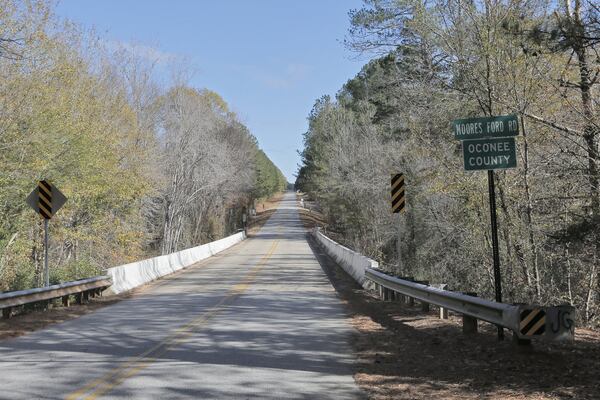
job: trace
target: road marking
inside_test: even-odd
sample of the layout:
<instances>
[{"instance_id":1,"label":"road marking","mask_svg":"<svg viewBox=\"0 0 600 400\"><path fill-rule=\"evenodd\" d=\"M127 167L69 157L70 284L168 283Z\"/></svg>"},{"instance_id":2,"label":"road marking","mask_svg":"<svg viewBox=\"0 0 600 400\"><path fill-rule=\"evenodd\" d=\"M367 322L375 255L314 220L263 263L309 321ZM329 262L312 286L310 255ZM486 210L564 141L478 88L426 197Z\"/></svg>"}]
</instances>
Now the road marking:
<instances>
[{"instance_id":1,"label":"road marking","mask_svg":"<svg viewBox=\"0 0 600 400\"><path fill-rule=\"evenodd\" d=\"M243 294L254 281L275 251L279 240L275 240L267 253L257 263L241 282L235 285L222 300L196 318L176 329L166 338L159 343L122 365L113 369L101 377L94 380L78 390L66 396L65 400L85 399L92 400L108 392L119 385L127 379L135 375L162 356L174 346L183 342L202 327L227 306L229 302Z\"/></svg>"}]
</instances>

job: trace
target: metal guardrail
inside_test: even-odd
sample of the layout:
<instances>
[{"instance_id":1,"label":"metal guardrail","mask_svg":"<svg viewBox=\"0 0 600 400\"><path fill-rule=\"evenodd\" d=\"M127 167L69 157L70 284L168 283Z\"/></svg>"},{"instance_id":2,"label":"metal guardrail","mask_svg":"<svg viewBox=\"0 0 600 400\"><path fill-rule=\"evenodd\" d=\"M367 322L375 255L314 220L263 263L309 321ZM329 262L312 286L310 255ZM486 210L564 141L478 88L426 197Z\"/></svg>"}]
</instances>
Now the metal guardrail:
<instances>
[{"instance_id":1,"label":"metal guardrail","mask_svg":"<svg viewBox=\"0 0 600 400\"><path fill-rule=\"evenodd\" d=\"M89 298L101 293L102 290L112 285L112 279L108 276L98 276L96 277L54 285L47 287L0 293L0 307L4 318L9 318L12 314L12 308L22 305L50 300L62 297L64 306L69 306L69 296L75 295L78 303L82 303Z\"/></svg>"},{"instance_id":2,"label":"metal guardrail","mask_svg":"<svg viewBox=\"0 0 600 400\"><path fill-rule=\"evenodd\" d=\"M386 291L392 291L418 300L424 304L433 304L445 309L454 311L463 315L463 331L469 333L477 330L477 320L482 320L512 330L519 339L529 339L538 338L554 340L572 340L574 336L574 308L570 306L544 307L533 305L515 305L491 301L464 294L441 289L415 282L394 277L372 268L367 268L364 276L382 289L382 296L385 300L390 297Z\"/></svg>"}]
</instances>

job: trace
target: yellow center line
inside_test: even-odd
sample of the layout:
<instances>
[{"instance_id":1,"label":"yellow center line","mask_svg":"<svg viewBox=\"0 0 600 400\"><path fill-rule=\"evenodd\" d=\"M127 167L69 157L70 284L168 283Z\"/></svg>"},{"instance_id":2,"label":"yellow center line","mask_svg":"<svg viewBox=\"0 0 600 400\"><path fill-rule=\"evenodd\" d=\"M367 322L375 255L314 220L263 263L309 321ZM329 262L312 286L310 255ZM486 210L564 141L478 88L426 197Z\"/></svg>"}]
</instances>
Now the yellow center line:
<instances>
[{"instance_id":1,"label":"yellow center line","mask_svg":"<svg viewBox=\"0 0 600 400\"><path fill-rule=\"evenodd\" d=\"M176 329L166 338L154 346L120 366L113 369L101 377L94 380L78 390L66 396L65 400L74 400L80 398L92 400L106 393L147 367L171 349L174 345L181 344L199 329L203 327L212 318L225 308L228 303L246 291L258 274L264 267L275 251L279 240L275 240L266 255L262 257L249 273L244 277L243 281L237 284L229 291L227 296L222 299L216 304L196 318Z\"/></svg>"}]
</instances>

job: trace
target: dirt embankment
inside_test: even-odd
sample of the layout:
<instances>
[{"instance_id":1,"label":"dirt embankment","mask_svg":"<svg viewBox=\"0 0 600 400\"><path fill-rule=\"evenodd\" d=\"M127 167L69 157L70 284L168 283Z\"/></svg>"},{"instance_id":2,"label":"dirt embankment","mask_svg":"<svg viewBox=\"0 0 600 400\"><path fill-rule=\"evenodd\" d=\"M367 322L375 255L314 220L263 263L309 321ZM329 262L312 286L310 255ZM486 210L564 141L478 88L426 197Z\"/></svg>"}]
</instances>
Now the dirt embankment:
<instances>
[{"instance_id":1,"label":"dirt embankment","mask_svg":"<svg viewBox=\"0 0 600 400\"><path fill-rule=\"evenodd\" d=\"M560 344L536 342L529 348L514 346L509 336L504 342L498 342L495 335L495 327L480 322L480 334L463 335L460 316L452 316L447 320L439 320L439 311L422 312L419 305L411 306L394 302L384 302L362 288L326 255L313 239L308 240L341 299L346 303L352 325L356 328L352 343L357 357L355 380L371 399L600 399L600 333L577 328L575 343ZM311 221L305 220L305 224L310 227Z\"/></svg>"}]
</instances>

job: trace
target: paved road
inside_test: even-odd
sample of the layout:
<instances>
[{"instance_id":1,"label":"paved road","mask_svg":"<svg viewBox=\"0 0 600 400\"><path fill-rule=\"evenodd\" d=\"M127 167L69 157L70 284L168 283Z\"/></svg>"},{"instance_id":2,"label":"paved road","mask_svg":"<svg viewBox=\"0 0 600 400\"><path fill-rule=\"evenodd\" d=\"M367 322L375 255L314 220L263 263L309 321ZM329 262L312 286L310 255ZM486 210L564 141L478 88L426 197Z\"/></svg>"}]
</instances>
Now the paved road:
<instances>
[{"instance_id":1,"label":"paved road","mask_svg":"<svg viewBox=\"0 0 600 400\"><path fill-rule=\"evenodd\" d=\"M174 278L162 281L144 293L87 315L20 338L0 342L0 399L183 399L354 399L363 397L353 381L351 370L352 359L348 339L351 332L343 308L307 244L297 211L294 194L288 192L278 209L258 235L192 268Z\"/></svg>"}]
</instances>

